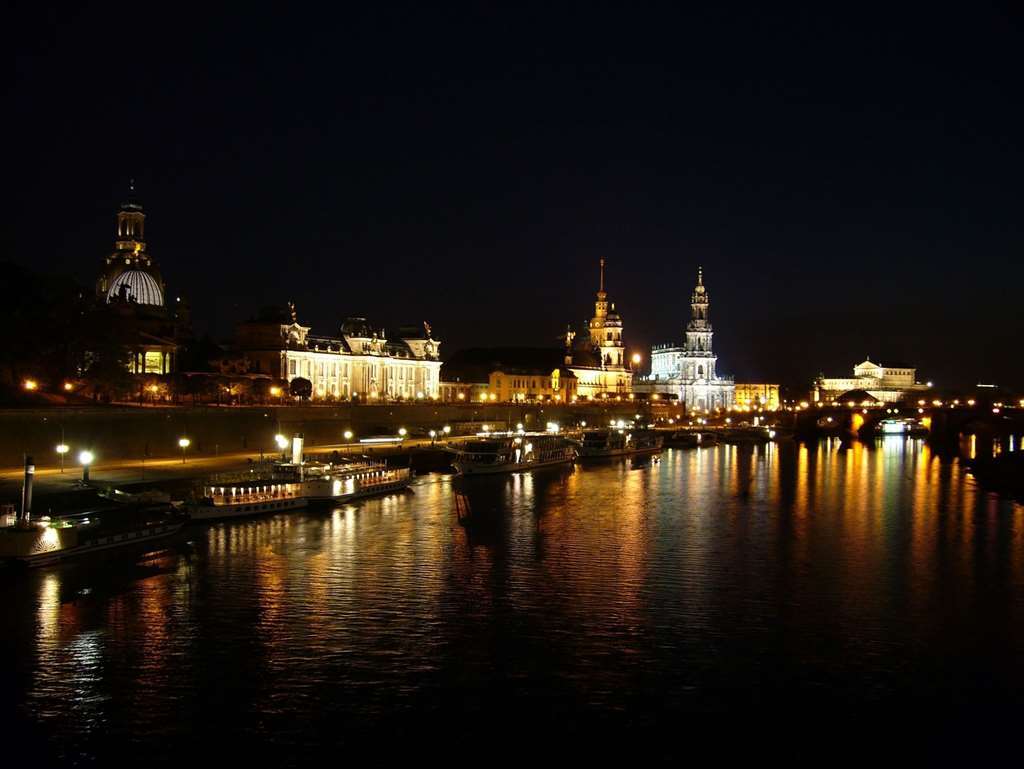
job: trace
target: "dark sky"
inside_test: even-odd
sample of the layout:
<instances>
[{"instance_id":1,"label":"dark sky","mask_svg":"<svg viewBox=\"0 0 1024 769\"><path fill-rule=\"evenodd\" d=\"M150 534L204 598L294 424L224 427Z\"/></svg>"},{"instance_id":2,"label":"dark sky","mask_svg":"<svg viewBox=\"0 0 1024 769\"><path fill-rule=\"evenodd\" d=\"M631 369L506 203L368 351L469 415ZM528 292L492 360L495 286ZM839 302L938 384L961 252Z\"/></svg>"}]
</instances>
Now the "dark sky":
<instances>
[{"instance_id":1,"label":"dark sky","mask_svg":"<svg viewBox=\"0 0 1024 769\"><path fill-rule=\"evenodd\" d=\"M216 6L131 3L50 12L40 4L22 7L9 21L16 44L15 73L7 118L14 259L90 281L112 246L114 213L133 176L148 214L147 239L173 293L190 298L199 327L225 338L235 323L263 305L293 300L317 333L332 333L346 315L366 315L382 326L429 319L448 351L471 345L545 344L566 326L592 315L598 257L607 257L609 290L624 319L628 348L681 338L697 264L704 264L721 370L747 380L806 381L820 370L843 376L862 358L918 365L921 377L945 384L1024 383L1020 297L1024 279L1024 134L1022 17L1011 5L960 4L958 14L928 5L896 12L893 4L819 4L815 13L719 4L704 13L634 4L521 5L285 4L221 13Z\"/></svg>"}]
</instances>

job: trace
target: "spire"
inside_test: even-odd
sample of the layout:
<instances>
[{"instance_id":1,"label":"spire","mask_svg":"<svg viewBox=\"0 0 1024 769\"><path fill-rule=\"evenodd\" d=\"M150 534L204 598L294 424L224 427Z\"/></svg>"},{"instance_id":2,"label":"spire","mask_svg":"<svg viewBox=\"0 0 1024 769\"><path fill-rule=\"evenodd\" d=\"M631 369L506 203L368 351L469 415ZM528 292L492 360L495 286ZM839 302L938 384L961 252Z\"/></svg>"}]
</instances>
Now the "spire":
<instances>
[{"instance_id":1,"label":"spire","mask_svg":"<svg viewBox=\"0 0 1024 769\"><path fill-rule=\"evenodd\" d=\"M702 278L702 266L698 265L698 278L697 283L698 287L703 285Z\"/></svg>"},{"instance_id":2,"label":"spire","mask_svg":"<svg viewBox=\"0 0 1024 769\"><path fill-rule=\"evenodd\" d=\"M126 211L142 211L142 207L137 197L134 177L129 178L129 193L127 197L121 205L121 210Z\"/></svg>"},{"instance_id":3,"label":"spire","mask_svg":"<svg viewBox=\"0 0 1024 769\"><path fill-rule=\"evenodd\" d=\"M601 257L600 262L600 270L599 291L604 293L604 275L605 259Z\"/></svg>"}]
</instances>

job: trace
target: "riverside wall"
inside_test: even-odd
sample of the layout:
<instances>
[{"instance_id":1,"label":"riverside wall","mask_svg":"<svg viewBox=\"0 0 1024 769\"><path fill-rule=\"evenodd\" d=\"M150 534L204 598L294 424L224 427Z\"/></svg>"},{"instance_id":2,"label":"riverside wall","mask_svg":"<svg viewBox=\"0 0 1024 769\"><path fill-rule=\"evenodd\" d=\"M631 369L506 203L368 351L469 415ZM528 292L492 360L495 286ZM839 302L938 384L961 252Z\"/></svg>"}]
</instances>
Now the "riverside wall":
<instances>
[{"instance_id":1,"label":"riverside wall","mask_svg":"<svg viewBox=\"0 0 1024 769\"><path fill-rule=\"evenodd\" d=\"M569 425L582 419L597 425L613 418L631 418L637 413L653 416L675 415L681 408L662 404L639 405L629 400L606 405L418 404L407 404L258 407L156 407L110 406L0 410L0 467L16 467L28 453L40 467L58 464L55 448L62 439L71 449L65 460L73 467L78 451L90 448L98 461L179 456L178 439L184 436L190 438L189 456L206 456L243 451L275 453L274 434L287 434L304 433L307 447L342 443L344 430L352 430L357 437L378 434L393 434L402 426L412 433L452 425L454 435L476 432L485 423L496 429L522 422L527 429L543 429L549 420Z\"/></svg>"}]
</instances>

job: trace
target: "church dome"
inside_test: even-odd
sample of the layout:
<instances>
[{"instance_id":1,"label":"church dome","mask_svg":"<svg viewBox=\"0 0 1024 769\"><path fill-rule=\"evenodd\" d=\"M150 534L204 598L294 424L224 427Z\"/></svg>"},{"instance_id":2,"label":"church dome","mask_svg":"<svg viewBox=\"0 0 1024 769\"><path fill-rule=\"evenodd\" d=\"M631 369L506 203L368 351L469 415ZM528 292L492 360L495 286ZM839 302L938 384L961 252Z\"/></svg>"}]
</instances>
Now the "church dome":
<instances>
[{"instance_id":1,"label":"church dome","mask_svg":"<svg viewBox=\"0 0 1024 769\"><path fill-rule=\"evenodd\" d=\"M110 287L107 293L107 302L126 301L142 305L164 306L164 300L163 291L158 280L145 271L137 269L130 269L124 271L111 281Z\"/></svg>"}]
</instances>

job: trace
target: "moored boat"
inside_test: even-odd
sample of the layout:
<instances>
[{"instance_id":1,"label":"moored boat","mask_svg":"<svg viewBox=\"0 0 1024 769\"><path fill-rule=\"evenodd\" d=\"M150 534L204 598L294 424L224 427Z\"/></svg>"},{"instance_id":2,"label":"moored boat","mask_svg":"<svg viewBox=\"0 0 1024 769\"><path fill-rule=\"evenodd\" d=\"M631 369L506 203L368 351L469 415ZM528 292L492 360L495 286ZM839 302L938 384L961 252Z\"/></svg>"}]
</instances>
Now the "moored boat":
<instances>
[{"instance_id":1,"label":"moored boat","mask_svg":"<svg viewBox=\"0 0 1024 769\"><path fill-rule=\"evenodd\" d=\"M304 508L312 501L347 502L362 498L401 491L409 486L412 480L412 470L407 467L392 468L383 463L365 459L340 464L318 463L274 463L268 467L254 469L250 473L216 476L204 485L197 498L186 505L190 516L193 520L212 520L279 512L288 512Z\"/></svg>"},{"instance_id":2,"label":"moored boat","mask_svg":"<svg viewBox=\"0 0 1024 769\"><path fill-rule=\"evenodd\" d=\"M716 434L710 431L680 430L673 433L666 438L664 442L664 446L675 448L692 448L708 446L713 446L718 442L718 438Z\"/></svg>"},{"instance_id":3,"label":"moored boat","mask_svg":"<svg viewBox=\"0 0 1024 769\"><path fill-rule=\"evenodd\" d=\"M186 521L172 505L124 505L114 509L102 509L83 514L41 519L37 521L25 521L0 529L0 559L30 566L42 566L73 557L135 545L142 545L169 537L182 529Z\"/></svg>"},{"instance_id":4,"label":"moored boat","mask_svg":"<svg viewBox=\"0 0 1024 769\"><path fill-rule=\"evenodd\" d=\"M664 437L652 430L623 428L609 428L583 431L579 452L580 458L602 458L640 454L656 453L662 449Z\"/></svg>"},{"instance_id":5,"label":"moored boat","mask_svg":"<svg viewBox=\"0 0 1024 769\"><path fill-rule=\"evenodd\" d=\"M204 485L197 499L190 501L186 507L189 517L194 520L215 520L297 510L307 506L309 500L303 493L302 482L295 480L254 479Z\"/></svg>"},{"instance_id":6,"label":"moored boat","mask_svg":"<svg viewBox=\"0 0 1024 769\"><path fill-rule=\"evenodd\" d=\"M521 471L553 466L571 464L576 456L576 446L561 435L542 433L495 433L468 440L453 450L456 456L452 463L459 473L467 476Z\"/></svg>"},{"instance_id":7,"label":"moored boat","mask_svg":"<svg viewBox=\"0 0 1024 769\"><path fill-rule=\"evenodd\" d=\"M346 502L361 498L385 494L403 490L411 484L413 475L410 467L388 467L385 463L369 461L358 461L348 464L311 466L303 469L302 494L312 500L327 500L337 502Z\"/></svg>"}]
</instances>

